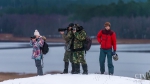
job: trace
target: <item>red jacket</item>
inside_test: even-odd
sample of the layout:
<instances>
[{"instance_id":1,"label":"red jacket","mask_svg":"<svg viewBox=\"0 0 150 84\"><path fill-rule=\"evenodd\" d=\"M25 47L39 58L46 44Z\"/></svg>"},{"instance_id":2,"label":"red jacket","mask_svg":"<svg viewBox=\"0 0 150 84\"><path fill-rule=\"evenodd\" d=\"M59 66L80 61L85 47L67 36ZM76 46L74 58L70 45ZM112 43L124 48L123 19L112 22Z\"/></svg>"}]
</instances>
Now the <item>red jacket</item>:
<instances>
[{"instance_id":1,"label":"red jacket","mask_svg":"<svg viewBox=\"0 0 150 84\"><path fill-rule=\"evenodd\" d=\"M116 51L116 36L115 32L114 32L111 30L103 30L99 31L99 32L97 36L97 39L100 44L101 44L101 48L104 49L111 49L113 46L113 50Z\"/></svg>"}]
</instances>

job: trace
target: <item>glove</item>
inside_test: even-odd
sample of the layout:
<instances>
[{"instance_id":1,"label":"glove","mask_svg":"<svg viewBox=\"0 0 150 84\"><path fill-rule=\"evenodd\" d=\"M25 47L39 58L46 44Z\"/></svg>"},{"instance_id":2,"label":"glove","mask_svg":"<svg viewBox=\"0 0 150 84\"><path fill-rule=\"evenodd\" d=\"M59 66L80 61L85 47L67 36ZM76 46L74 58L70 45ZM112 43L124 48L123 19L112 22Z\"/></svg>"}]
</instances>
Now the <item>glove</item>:
<instances>
[{"instance_id":1,"label":"glove","mask_svg":"<svg viewBox=\"0 0 150 84\"><path fill-rule=\"evenodd\" d=\"M112 54L112 56L116 54L116 51L113 51Z\"/></svg>"}]
</instances>

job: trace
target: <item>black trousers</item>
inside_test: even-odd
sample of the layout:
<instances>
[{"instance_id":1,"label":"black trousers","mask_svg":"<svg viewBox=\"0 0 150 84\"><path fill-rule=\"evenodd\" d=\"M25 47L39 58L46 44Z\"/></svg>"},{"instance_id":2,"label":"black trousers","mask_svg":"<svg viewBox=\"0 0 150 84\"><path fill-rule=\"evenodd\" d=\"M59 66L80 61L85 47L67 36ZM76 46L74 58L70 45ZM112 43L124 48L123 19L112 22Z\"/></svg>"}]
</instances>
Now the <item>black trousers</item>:
<instances>
[{"instance_id":1,"label":"black trousers","mask_svg":"<svg viewBox=\"0 0 150 84\"><path fill-rule=\"evenodd\" d=\"M37 75L43 75L43 69L41 68L43 68L41 64L41 60L35 60L35 64L37 68Z\"/></svg>"}]
</instances>

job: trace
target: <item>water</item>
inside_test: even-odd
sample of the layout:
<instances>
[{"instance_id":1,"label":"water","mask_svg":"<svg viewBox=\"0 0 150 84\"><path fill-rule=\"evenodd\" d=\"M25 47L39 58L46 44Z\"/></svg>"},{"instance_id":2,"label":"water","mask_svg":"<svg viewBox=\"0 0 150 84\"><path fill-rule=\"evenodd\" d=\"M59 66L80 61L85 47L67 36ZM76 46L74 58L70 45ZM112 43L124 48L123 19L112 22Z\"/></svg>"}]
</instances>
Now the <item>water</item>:
<instances>
[{"instance_id":1,"label":"water","mask_svg":"<svg viewBox=\"0 0 150 84\"><path fill-rule=\"evenodd\" d=\"M143 74L150 69L150 58L149 53L145 53L144 51L149 51L150 49L150 44L131 45L129 44L125 45L125 44L123 45L118 45L118 50L117 54L119 55L119 59L118 61L114 61L115 73L114 75L121 76L134 77L135 74ZM4 49L0 50L0 72L10 72L27 73L36 73L36 69L35 64L33 59L31 59L32 48L26 48L22 49ZM44 71L45 73L51 71L63 71L64 62L63 61L64 52L64 47L50 47L50 52L45 56L44 57ZM86 59L87 60L89 73L99 73L99 54L100 48L99 50L99 45L93 45L90 51L87 52ZM6 47L10 46L14 46L17 45L17 43L13 44L15 43L7 43L7 45ZM6 44L4 43L0 43L1 45L0 47L5 47ZM138 52L122 52L124 51L138 51ZM108 71L107 67L106 68L106 72L108 72ZM71 70L71 66L70 65L69 70ZM107 62L106 61L106 67L107 66ZM138 53L140 51L142 52ZM82 68L81 69L82 71Z\"/></svg>"}]
</instances>

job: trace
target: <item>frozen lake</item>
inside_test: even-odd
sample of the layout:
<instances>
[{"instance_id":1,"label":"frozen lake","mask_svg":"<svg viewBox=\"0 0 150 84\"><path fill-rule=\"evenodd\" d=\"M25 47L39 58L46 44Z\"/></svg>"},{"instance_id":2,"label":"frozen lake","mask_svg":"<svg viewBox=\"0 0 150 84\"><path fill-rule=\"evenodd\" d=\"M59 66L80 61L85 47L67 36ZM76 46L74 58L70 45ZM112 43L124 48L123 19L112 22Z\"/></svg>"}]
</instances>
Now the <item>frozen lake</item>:
<instances>
[{"instance_id":1,"label":"frozen lake","mask_svg":"<svg viewBox=\"0 0 150 84\"><path fill-rule=\"evenodd\" d=\"M119 44L118 46L118 50L117 54L119 55L119 59L118 61L114 61L115 72L114 75L121 76L135 77L134 76L134 74L140 74L138 73L145 74L146 71L149 71L150 67L150 53L147 52L150 50L150 44L138 44L134 45L126 44ZM1 49L0 52L0 72L10 72L27 73L36 73L36 69L33 58L32 60L31 58L32 48L26 48L22 49ZM44 72L55 71L63 71L64 62L63 61L64 52L64 47L50 47L50 52L45 56L44 57ZM89 73L98 73L100 72L99 65L99 52L100 50L99 45L93 45L91 49L87 53L86 58L88 65L88 69ZM0 43L1 46L0 47L7 47L14 46L14 44L10 44L6 46L6 44L4 43ZM108 70L106 67L106 72L108 72ZM18 45L16 42L15 45ZM124 51L128 51L129 52L124 52ZM71 70L71 67L68 69ZM130 52L130 51L134 51L134 52ZM135 52L136 50L138 52ZM141 51L143 52L140 52ZM106 63L107 65L107 62ZM81 69L82 71L82 68Z\"/></svg>"}]
</instances>

